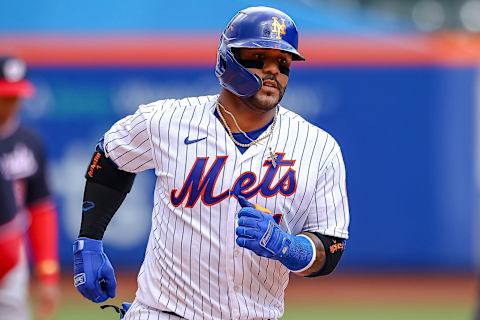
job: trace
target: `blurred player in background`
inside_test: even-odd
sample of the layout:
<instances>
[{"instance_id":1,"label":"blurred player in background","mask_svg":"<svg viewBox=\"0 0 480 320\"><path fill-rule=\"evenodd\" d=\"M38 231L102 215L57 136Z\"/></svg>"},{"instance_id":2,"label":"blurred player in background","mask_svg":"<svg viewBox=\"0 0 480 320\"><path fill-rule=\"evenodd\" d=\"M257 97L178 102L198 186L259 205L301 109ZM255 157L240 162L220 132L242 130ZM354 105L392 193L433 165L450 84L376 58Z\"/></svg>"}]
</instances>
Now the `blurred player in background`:
<instances>
[{"instance_id":1,"label":"blurred player in background","mask_svg":"<svg viewBox=\"0 0 480 320\"><path fill-rule=\"evenodd\" d=\"M35 314L39 317L44 317L53 315L57 308L59 299L59 274L57 228L57 214L49 192L45 170L46 160L42 145L38 137L20 124L17 116L22 98L26 98L32 95L34 87L26 78L26 66L25 62L17 58L9 56L0 56L0 169L3 177L12 183L19 213L9 230L22 236L22 242L18 252L19 256L15 265L3 278L0 282L0 320L22 320L30 318L28 295L29 273L28 257L32 257L38 288L38 299L39 307Z\"/></svg>"},{"instance_id":2,"label":"blurred player in background","mask_svg":"<svg viewBox=\"0 0 480 320\"><path fill-rule=\"evenodd\" d=\"M349 215L345 180L346 174L340 147L330 135L278 104L284 95L292 62L305 60L298 50L298 34L293 20L280 10L264 7L252 7L239 12L226 27L219 45L216 73L222 87L219 95L163 100L141 106L136 113L117 122L99 143L87 170L81 229L78 240L74 244L74 283L82 295L97 303L115 296L116 282L112 266L103 250L102 238L109 222L131 188L136 173L153 168L157 176L151 230L145 258L139 274L136 298L124 319L277 319L284 313L284 291L288 283L290 272L307 277L327 275L333 271L341 258L348 233Z\"/></svg>"}]
</instances>

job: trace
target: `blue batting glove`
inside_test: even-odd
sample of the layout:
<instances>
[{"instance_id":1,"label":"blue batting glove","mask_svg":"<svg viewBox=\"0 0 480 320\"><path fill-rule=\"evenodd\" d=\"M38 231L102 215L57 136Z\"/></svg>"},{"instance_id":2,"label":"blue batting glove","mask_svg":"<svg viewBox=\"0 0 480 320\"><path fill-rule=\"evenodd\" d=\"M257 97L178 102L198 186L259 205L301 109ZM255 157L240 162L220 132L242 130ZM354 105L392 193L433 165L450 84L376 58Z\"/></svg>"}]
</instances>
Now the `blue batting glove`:
<instances>
[{"instance_id":1,"label":"blue batting glove","mask_svg":"<svg viewBox=\"0 0 480 320\"><path fill-rule=\"evenodd\" d=\"M283 231L273 218L270 211L257 205L251 203L241 196L238 196L239 203L242 207L238 213L238 225L236 229L236 233L237 237L236 242L239 246L250 250L260 256L273 259L278 260L288 268L293 271L298 271L309 267L315 258L313 245L309 239L305 236L296 236Z\"/></svg>"},{"instance_id":2,"label":"blue batting glove","mask_svg":"<svg viewBox=\"0 0 480 320\"><path fill-rule=\"evenodd\" d=\"M74 285L81 294L88 299L94 302L99 303L111 298L115 298L116 282L113 268L108 258L103 250L103 244L101 240L96 240L84 237L80 237L73 243L74 267Z\"/></svg>"},{"instance_id":3,"label":"blue batting glove","mask_svg":"<svg viewBox=\"0 0 480 320\"><path fill-rule=\"evenodd\" d=\"M274 259L278 259L282 253L282 249L287 248L291 241L291 235L282 231L277 223L274 221L272 216L263 212L268 212L267 209L259 210L258 207L248 201L243 196L238 196L239 202L242 208L238 213L238 226L236 232L237 237L236 241L239 246L250 250L260 256Z\"/></svg>"},{"instance_id":4,"label":"blue batting glove","mask_svg":"<svg viewBox=\"0 0 480 320\"><path fill-rule=\"evenodd\" d=\"M249 207L254 208L258 207L254 204L253 204L247 200L247 199L242 196L238 196L238 201L242 208L247 208ZM264 209L267 210L269 209Z\"/></svg>"}]
</instances>

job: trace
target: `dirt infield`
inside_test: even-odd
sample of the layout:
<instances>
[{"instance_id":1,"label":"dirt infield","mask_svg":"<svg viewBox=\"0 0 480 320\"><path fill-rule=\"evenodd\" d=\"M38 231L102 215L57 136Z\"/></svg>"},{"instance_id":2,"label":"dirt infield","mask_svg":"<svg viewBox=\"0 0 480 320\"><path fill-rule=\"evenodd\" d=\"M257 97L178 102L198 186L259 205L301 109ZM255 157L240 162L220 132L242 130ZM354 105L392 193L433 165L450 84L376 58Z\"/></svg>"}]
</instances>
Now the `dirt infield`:
<instances>
[{"instance_id":1,"label":"dirt infield","mask_svg":"<svg viewBox=\"0 0 480 320\"><path fill-rule=\"evenodd\" d=\"M290 320L311 320L326 319L349 320L403 320L407 319L424 320L430 319L443 320L471 320L475 304L476 281L473 275L433 274L367 274L351 274L337 273L330 276L311 279L297 277L292 275L290 284L286 292L286 315L281 319ZM81 297L74 288L70 274L62 277L62 303L58 316L51 320L81 320L85 319L94 320L115 319L114 311L100 311L99 306ZM136 287L136 278L134 274L117 272L118 285L117 290L117 297L108 301L109 304L119 305L124 301L132 301L135 295Z\"/></svg>"},{"instance_id":2,"label":"dirt infield","mask_svg":"<svg viewBox=\"0 0 480 320\"><path fill-rule=\"evenodd\" d=\"M474 275L468 274L461 275L445 274L371 274L367 275L359 274L338 274L314 279L303 278L292 276L286 292L286 301L294 303L308 303L319 302L333 304L347 300L351 303L366 304L376 303L381 304L407 304L411 305L420 304L438 304L442 303L474 305L476 297L476 280Z\"/></svg>"},{"instance_id":3,"label":"dirt infield","mask_svg":"<svg viewBox=\"0 0 480 320\"><path fill-rule=\"evenodd\" d=\"M351 304L380 304L384 305L395 304L421 305L428 304L443 304L443 303L469 306L474 307L476 296L477 281L472 273L459 275L449 274L349 274L338 273L330 276L315 278L303 278L292 275L289 286L286 291L286 302L294 304L307 304L311 305L320 302L324 304L340 304L347 300ZM134 274L128 273L117 273L118 284L117 295L118 300L131 300L134 296L136 288L136 278ZM62 279L63 292L72 295L75 299L80 297L73 287L71 278L65 275Z\"/></svg>"}]
</instances>

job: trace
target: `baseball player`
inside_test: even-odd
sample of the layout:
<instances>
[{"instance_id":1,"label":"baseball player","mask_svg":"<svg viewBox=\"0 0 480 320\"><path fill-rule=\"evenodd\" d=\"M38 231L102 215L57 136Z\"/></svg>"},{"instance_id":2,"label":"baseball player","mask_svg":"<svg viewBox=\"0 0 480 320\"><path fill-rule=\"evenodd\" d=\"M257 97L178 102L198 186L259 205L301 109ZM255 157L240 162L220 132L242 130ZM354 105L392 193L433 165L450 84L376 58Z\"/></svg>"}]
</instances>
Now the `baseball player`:
<instances>
[{"instance_id":1,"label":"baseball player","mask_svg":"<svg viewBox=\"0 0 480 320\"><path fill-rule=\"evenodd\" d=\"M115 123L99 143L87 169L82 219L79 237L74 244L74 283L80 293L96 303L115 296L116 282L113 269L102 247L102 237L110 220L132 187L136 174L152 168L157 176L152 217L152 227L143 263L138 276L138 288L135 298L124 319L277 319L284 313L284 293L291 271L299 276L314 277L331 273L341 258L348 235L349 214L345 181L345 168L339 146L329 134L279 105L287 85L292 62L305 60L298 50L298 36L296 26L289 16L278 10L266 7L251 7L238 12L224 30L219 44L216 74L222 87L219 95L163 100L140 106L137 112Z\"/></svg>"},{"instance_id":2,"label":"baseball player","mask_svg":"<svg viewBox=\"0 0 480 320\"><path fill-rule=\"evenodd\" d=\"M29 274L25 246L29 243L34 262L38 283L40 308L36 315L45 316L52 315L58 305L59 293L59 272L57 246L57 214L47 186L45 167L45 158L41 143L37 136L20 124L16 115L19 109L21 99L30 96L33 91L33 86L26 78L26 64L22 60L9 56L1 56L0 61L0 173L6 180L12 184L19 213L3 230L7 230L9 235L22 238L15 257L11 257L14 267L8 271L0 282L0 320L13 319L23 320L30 318L28 310L28 280ZM0 253L2 261L7 249L2 248ZM12 251L12 246L7 248Z\"/></svg>"}]
</instances>

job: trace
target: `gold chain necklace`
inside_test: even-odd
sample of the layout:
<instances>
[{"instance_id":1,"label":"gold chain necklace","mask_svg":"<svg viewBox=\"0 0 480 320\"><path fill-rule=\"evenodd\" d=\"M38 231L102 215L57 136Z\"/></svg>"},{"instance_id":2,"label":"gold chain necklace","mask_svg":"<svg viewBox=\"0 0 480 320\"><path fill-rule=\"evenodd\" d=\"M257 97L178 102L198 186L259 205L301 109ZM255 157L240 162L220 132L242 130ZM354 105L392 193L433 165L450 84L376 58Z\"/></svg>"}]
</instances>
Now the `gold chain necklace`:
<instances>
[{"instance_id":1,"label":"gold chain necklace","mask_svg":"<svg viewBox=\"0 0 480 320\"><path fill-rule=\"evenodd\" d=\"M276 109L275 115L269 131L268 133L254 140L249 137L239 126L234 115L230 112L217 100L216 103L216 110L219 115L221 120L234 144L241 147L248 148L253 145L257 144L261 141L266 139L270 137L274 131L278 116L278 106ZM224 111L230 115L234 122L236 127L247 139L251 141L250 143L246 144L241 143L237 141L234 137L232 132L219 108L220 106Z\"/></svg>"}]
</instances>

